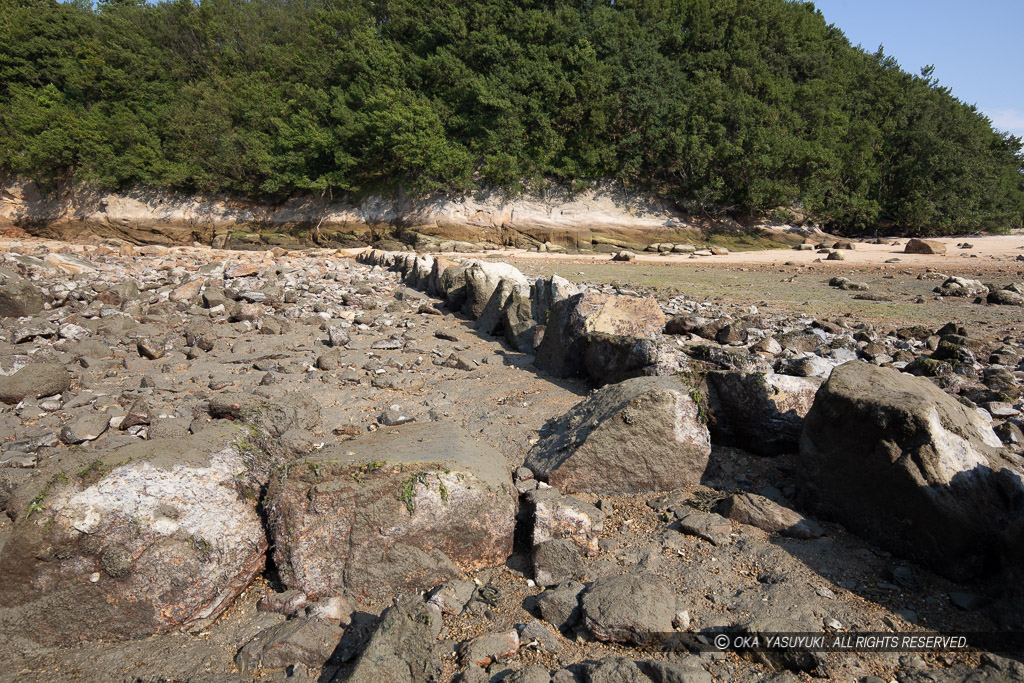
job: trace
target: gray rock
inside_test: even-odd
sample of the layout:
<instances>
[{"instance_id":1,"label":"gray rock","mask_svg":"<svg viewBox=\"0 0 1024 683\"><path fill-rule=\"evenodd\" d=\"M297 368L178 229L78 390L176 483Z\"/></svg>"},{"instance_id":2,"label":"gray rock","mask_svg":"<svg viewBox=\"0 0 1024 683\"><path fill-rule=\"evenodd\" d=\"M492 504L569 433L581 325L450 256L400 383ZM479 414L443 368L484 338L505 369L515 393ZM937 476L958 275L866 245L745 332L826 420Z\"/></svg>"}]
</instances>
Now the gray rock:
<instances>
[{"instance_id":1,"label":"gray rock","mask_svg":"<svg viewBox=\"0 0 1024 683\"><path fill-rule=\"evenodd\" d=\"M437 605L443 614L456 616L462 613L473 598L476 588L475 583L468 580L456 579L440 585L429 594L428 602Z\"/></svg>"},{"instance_id":2,"label":"gray rock","mask_svg":"<svg viewBox=\"0 0 1024 683\"><path fill-rule=\"evenodd\" d=\"M61 429L60 438L63 443L73 445L95 440L105 432L109 426L110 416L104 413L92 411L76 418L67 424Z\"/></svg>"},{"instance_id":3,"label":"gray rock","mask_svg":"<svg viewBox=\"0 0 1024 683\"><path fill-rule=\"evenodd\" d=\"M651 642L657 635L672 632L672 620L676 611L676 596L668 584L661 578L653 574L643 573L603 577L596 580L581 598L582 615L587 628L599 641L643 644Z\"/></svg>"},{"instance_id":4,"label":"gray rock","mask_svg":"<svg viewBox=\"0 0 1024 683\"><path fill-rule=\"evenodd\" d=\"M716 513L700 513L684 507L678 507L672 509L679 519L680 530L685 533L697 536L706 540L717 546L727 545L730 540L731 525L727 519Z\"/></svg>"},{"instance_id":5,"label":"gray rock","mask_svg":"<svg viewBox=\"0 0 1024 683\"><path fill-rule=\"evenodd\" d=\"M502 280L508 280L511 284L525 289L529 289L529 283L525 277L519 270L508 264L497 262L472 262L465 272L466 302L462 310L473 318L478 318L486 307L492 295Z\"/></svg>"},{"instance_id":6,"label":"gray rock","mask_svg":"<svg viewBox=\"0 0 1024 683\"><path fill-rule=\"evenodd\" d=\"M522 628L520 635L520 640L521 648L528 647L534 644L540 650L553 654L558 654L562 649L558 636L554 633L542 622L538 620L533 620ZM543 672L547 675L546 671Z\"/></svg>"},{"instance_id":7,"label":"gray rock","mask_svg":"<svg viewBox=\"0 0 1024 683\"><path fill-rule=\"evenodd\" d=\"M727 518L740 523L757 527L769 533L777 533L794 538L811 539L824 535L824 531L815 521L805 518L797 512L760 495L749 493L731 495L719 504L718 511Z\"/></svg>"},{"instance_id":8,"label":"gray rock","mask_svg":"<svg viewBox=\"0 0 1024 683\"><path fill-rule=\"evenodd\" d=\"M502 323L502 315L508 304L513 292L518 292L521 299L529 290L526 284L503 276L498 282L489 299L477 319L475 325L475 330L488 335L493 335L503 330Z\"/></svg>"},{"instance_id":9,"label":"gray rock","mask_svg":"<svg viewBox=\"0 0 1024 683\"><path fill-rule=\"evenodd\" d=\"M342 629L325 620L303 618L299 617L269 628L258 635L251 641L241 648L234 661L242 672L251 672L263 669L280 669L296 664L301 664L312 669L320 669L330 657L344 633Z\"/></svg>"},{"instance_id":10,"label":"gray rock","mask_svg":"<svg viewBox=\"0 0 1024 683\"><path fill-rule=\"evenodd\" d=\"M12 375L0 376L0 401L7 404L15 404L28 397L35 398L60 394L69 389L72 381L71 376L63 366L55 363L38 363L24 366Z\"/></svg>"},{"instance_id":11,"label":"gray rock","mask_svg":"<svg viewBox=\"0 0 1024 683\"><path fill-rule=\"evenodd\" d=\"M991 291L987 296L987 302L991 304L1002 305L1007 305L1024 306L1024 296L1017 292L1007 289Z\"/></svg>"},{"instance_id":12,"label":"gray rock","mask_svg":"<svg viewBox=\"0 0 1024 683\"><path fill-rule=\"evenodd\" d=\"M988 287L977 280L951 276L939 286L933 290L942 296L969 297L983 296L989 293Z\"/></svg>"},{"instance_id":13,"label":"gray rock","mask_svg":"<svg viewBox=\"0 0 1024 683\"><path fill-rule=\"evenodd\" d=\"M822 517L832 519L897 555L918 562L958 581L973 577L993 561L999 534L1020 511L1016 506L1024 491L1021 472L1002 452L999 439L985 420L926 380L861 362L852 362L837 368L819 392L805 422L800 453L801 494L805 505Z\"/></svg>"},{"instance_id":14,"label":"gray rock","mask_svg":"<svg viewBox=\"0 0 1024 683\"><path fill-rule=\"evenodd\" d=\"M460 428L450 423L434 422L378 430L316 453L272 478L267 494L269 524L274 543L274 557L284 585L302 590L312 598L349 593L357 597L380 600L398 591L427 589L462 572L502 563L511 552L515 505L512 482L501 455Z\"/></svg>"},{"instance_id":15,"label":"gray rock","mask_svg":"<svg viewBox=\"0 0 1024 683\"><path fill-rule=\"evenodd\" d=\"M548 589L537 597L537 608L543 619L561 631L566 631L574 626L581 618L579 599L585 588L584 584L572 581L560 585L553 589Z\"/></svg>"},{"instance_id":16,"label":"gray rock","mask_svg":"<svg viewBox=\"0 0 1024 683\"><path fill-rule=\"evenodd\" d=\"M655 683L711 683L713 679L709 673L701 668L698 664L687 665L686 663L667 661L648 660L638 662L640 669Z\"/></svg>"},{"instance_id":17,"label":"gray rock","mask_svg":"<svg viewBox=\"0 0 1024 683\"><path fill-rule=\"evenodd\" d=\"M556 377L573 377L582 376L585 370L584 355L588 335L596 333L642 338L656 338L665 327L665 319L660 307L653 298L644 298L617 296L586 292L555 303L549 314L543 341L538 348L536 367Z\"/></svg>"},{"instance_id":18,"label":"gray rock","mask_svg":"<svg viewBox=\"0 0 1024 683\"><path fill-rule=\"evenodd\" d=\"M604 387L576 406L553 424L550 433L539 441L527 455L525 465L534 471L537 477L566 492L623 493L672 490L697 483L705 471L710 453L710 435L700 416L702 406L694 399L700 397L678 377L643 377Z\"/></svg>"},{"instance_id":19,"label":"gray rock","mask_svg":"<svg viewBox=\"0 0 1024 683\"><path fill-rule=\"evenodd\" d=\"M547 669L534 665L528 665L520 669L511 673L506 678L502 679L502 683L550 683L552 679Z\"/></svg>"},{"instance_id":20,"label":"gray rock","mask_svg":"<svg viewBox=\"0 0 1024 683\"><path fill-rule=\"evenodd\" d=\"M429 683L437 678L437 663L434 653L434 645L442 626L442 616L436 605L426 604L418 595L404 595L397 599L394 605L382 614L380 622L351 672L349 681L385 681L389 683Z\"/></svg>"},{"instance_id":21,"label":"gray rock","mask_svg":"<svg viewBox=\"0 0 1024 683\"><path fill-rule=\"evenodd\" d=\"M634 661L626 658L607 657L596 662L587 662L582 666L588 683L650 683L650 679L643 673Z\"/></svg>"},{"instance_id":22,"label":"gray rock","mask_svg":"<svg viewBox=\"0 0 1024 683\"><path fill-rule=\"evenodd\" d=\"M0 317L21 317L37 315L42 311L45 303L42 294L38 288L29 281L6 269L0 268Z\"/></svg>"},{"instance_id":23,"label":"gray rock","mask_svg":"<svg viewBox=\"0 0 1024 683\"><path fill-rule=\"evenodd\" d=\"M567 539L556 539L538 543L533 549L534 578L537 585L543 587L559 584L564 582L583 578L585 573L582 558L576 544Z\"/></svg>"},{"instance_id":24,"label":"gray rock","mask_svg":"<svg viewBox=\"0 0 1024 683\"><path fill-rule=\"evenodd\" d=\"M497 633L488 633L477 637L463 644L460 648L461 661L465 665L473 665L484 668L498 662L506 662L517 655L520 643L518 631L512 630L507 632Z\"/></svg>"},{"instance_id":25,"label":"gray rock","mask_svg":"<svg viewBox=\"0 0 1024 683\"><path fill-rule=\"evenodd\" d=\"M272 436L277 438L291 429L312 430L320 421L320 406L314 399L305 394L298 392L282 395L269 395L258 393L244 393L226 392L211 397L209 404L209 412L212 417L239 420L263 428ZM257 391L264 392L265 388Z\"/></svg>"}]
</instances>

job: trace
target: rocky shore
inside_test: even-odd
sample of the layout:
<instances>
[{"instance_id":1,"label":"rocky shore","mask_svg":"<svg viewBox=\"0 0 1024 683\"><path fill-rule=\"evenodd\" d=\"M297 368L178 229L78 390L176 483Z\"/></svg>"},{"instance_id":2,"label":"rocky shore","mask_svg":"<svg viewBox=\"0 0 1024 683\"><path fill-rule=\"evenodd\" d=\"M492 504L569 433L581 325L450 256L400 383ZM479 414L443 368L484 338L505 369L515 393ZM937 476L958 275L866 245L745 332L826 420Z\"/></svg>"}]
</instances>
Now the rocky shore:
<instances>
[{"instance_id":1,"label":"rocky shore","mask_svg":"<svg viewBox=\"0 0 1024 683\"><path fill-rule=\"evenodd\" d=\"M1021 562L1024 545L1024 437L1021 426L1024 337L977 335L963 324L894 325L773 312L638 288L525 274L508 263L404 251L230 251L106 241L90 245L7 239L0 264L0 589L1 675L20 680L227 680L600 682L805 680L1024 681L1021 662L989 652L773 652L713 646L714 637L783 633L1009 632L1022 630ZM952 275L935 280L936 297L1013 307L1020 283L987 284ZM836 278L832 288L863 293L856 280Z\"/></svg>"}]
</instances>

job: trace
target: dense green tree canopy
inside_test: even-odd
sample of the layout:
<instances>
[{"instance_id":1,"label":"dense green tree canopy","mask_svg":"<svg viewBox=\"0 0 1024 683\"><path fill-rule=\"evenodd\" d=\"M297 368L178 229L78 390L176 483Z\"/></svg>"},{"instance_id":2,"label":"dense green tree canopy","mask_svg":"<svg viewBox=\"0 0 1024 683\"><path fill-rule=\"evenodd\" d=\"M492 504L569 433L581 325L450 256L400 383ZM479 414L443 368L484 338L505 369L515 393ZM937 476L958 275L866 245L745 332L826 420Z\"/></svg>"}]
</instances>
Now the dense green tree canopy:
<instances>
[{"instance_id":1,"label":"dense green tree canopy","mask_svg":"<svg viewBox=\"0 0 1024 683\"><path fill-rule=\"evenodd\" d=\"M693 214L764 215L782 207L796 207L833 229L944 233L1015 228L1024 220L1024 168L1020 139L993 130L989 120L933 81L927 67L919 76L907 74L886 54L859 51L809 3L786 0L262 0L168 0L152 5L136 0L58 3L53 0L0 0L0 169L43 182L72 180L115 189L133 185L281 197L297 192L459 192L496 185L511 192L553 181L575 183L605 178L671 198Z\"/></svg>"}]
</instances>

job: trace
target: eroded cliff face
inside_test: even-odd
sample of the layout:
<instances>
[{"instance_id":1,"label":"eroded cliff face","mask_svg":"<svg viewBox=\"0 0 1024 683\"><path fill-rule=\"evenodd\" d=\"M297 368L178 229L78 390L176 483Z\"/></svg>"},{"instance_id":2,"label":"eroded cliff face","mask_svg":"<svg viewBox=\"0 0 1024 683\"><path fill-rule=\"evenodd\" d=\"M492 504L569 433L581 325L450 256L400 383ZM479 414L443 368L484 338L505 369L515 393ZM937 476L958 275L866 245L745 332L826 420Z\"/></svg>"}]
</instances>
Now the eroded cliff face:
<instances>
[{"instance_id":1,"label":"eroded cliff face","mask_svg":"<svg viewBox=\"0 0 1024 683\"><path fill-rule=\"evenodd\" d=\"M363 244L398 235L443 249L465 243L528 248L562 247L571 251L601 248L635 248L654 243L699 241L702 230L710 227L742 230L736 222L712 226L690 220L666 199L628 194L617 187L602 186L573 195L566 191L510 197L492 190L454 198L438 195L418 199L369 197L355 204L314 197L299 197L275 204L222 196L187 195L139 189L122 193L104 193L70 186L44 193L31 181L0 178L0 227L18 226L34 236L70 240L86 235L152 244L211 244L219 247L252 248Z\"/></svg>"}]
</instances>

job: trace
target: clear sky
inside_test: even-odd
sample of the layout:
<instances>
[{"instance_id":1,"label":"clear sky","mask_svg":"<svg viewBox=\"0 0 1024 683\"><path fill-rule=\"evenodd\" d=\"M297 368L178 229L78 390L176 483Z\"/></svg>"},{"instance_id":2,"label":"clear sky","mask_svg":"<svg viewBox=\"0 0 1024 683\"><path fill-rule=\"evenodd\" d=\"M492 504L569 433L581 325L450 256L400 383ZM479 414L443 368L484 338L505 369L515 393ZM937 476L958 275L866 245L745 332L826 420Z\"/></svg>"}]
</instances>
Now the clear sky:
<instances>
[{"instance_id":1,"label":"clear sky","mask_svg":"<svg viewBox=\"0 0 1024 683\"><path fill-rule=\"evenodd\" d=\"M1024 136L1024 0L814 0L827 21L841 29L853 45L859 45L868 52L874 52L880 44L909 73L918 74L923 66L932 64L936 67L933 76L957 98L969 104L974 104L991 119L997 129Z\"/></svg>"}]
</instances>

